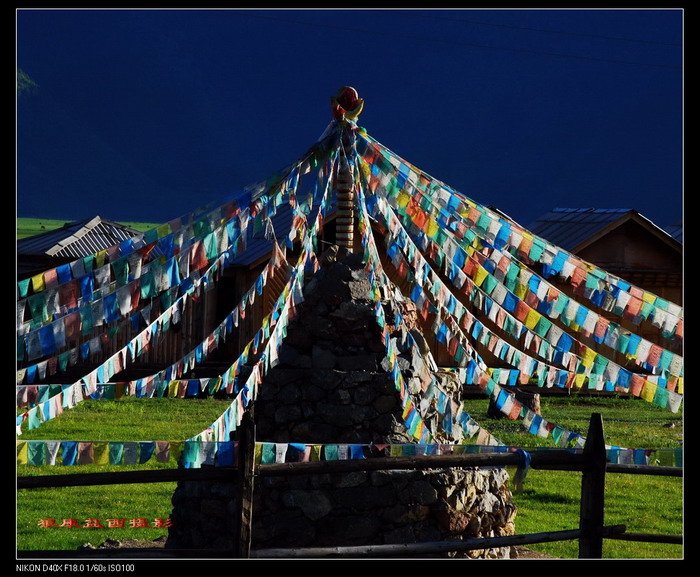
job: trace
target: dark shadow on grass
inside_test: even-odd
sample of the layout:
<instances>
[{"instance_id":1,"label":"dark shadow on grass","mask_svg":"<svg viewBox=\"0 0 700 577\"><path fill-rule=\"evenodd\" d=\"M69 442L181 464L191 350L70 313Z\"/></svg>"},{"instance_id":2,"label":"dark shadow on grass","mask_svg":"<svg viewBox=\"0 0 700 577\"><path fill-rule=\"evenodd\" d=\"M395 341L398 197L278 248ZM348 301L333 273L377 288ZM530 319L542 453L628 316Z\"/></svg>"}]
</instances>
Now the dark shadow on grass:
<instances>
[{"instance_id":1,"label":"dark shadow on grass","mask_svg":"<svg viewBox=\"0 0 700 577\"><path fill-rule=\"evenodd\" d=\"M565 505L578 504L581 500L577 497L571 497L557 493L545 492L525 489L513 495L517 505L518 498L526 498L532 501L541 501L550 504L560 504Z\"/></svg>"}]
</instances>

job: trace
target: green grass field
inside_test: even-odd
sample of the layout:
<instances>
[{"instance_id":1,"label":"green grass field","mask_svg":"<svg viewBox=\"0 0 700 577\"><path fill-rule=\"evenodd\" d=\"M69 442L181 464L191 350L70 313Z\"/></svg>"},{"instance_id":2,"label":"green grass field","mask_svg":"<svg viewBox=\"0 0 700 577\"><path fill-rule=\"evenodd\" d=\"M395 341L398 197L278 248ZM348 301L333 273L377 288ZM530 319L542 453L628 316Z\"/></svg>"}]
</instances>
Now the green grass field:
<instances>
[{"instance_id":1,"label":"green grass field","mask_svg":"<svg viewBox=\"0 0 700 577\"><path fill-rule=\"evenodd\" d=\"M575 432L586 435L591 413L602 414L606 444L639 449L679 449L683 447L683 411L675 414L639 399L628 397L589 397L573 395L569 397L542 397L542 415L549 421ZM606 479L605 525L625 525L628 532L670 535L683 535L683 478L617 474L607 474ZM523 491L513 495L517 510L516 529L519 534L536 533L577 528L580 504L581 473L530 470L526 477ZM677 545L605 540L602 556L607 559L678 559L683 557L683 546ZM551 437L544 439L520 432L518 423L507 419L491 420L486 415L488 401L475 401L472 417L506 444L517 446L554 446ZM530 545L531 549L559 558L573 559L578 557L578 542L562 541L557 543Z\"/></svg>"},{"instance_id":2,"label":"green grass field","mask_svg":"<svg viewBox=\"0 0 700 577\"><path fill-rule=\"evenodd\" d=\"M133 539L152 540L168 534L162 523L170 513L174 483L161 483L143 486L137 485L20 490L17 496L17 548L24 550L49 549L72 550L87 542L97 545L108 539L122 540ZM22 439L147 441L152 440L183 440L201 431L225 410L229 401L209 399L137 399L128 397L117 401L85 401L73 409L22 435ZM672 414L639 399L623 398L542 398L542 414L550 421L585 434L592 411L602 414L607 443L632 448L682 448L682 413ZM630 532L678 535L683 534L683 483L681 478L615 474L608 474L606 482L606 524L624 524ZM578 528L581 473L530 470L526 476L523 492L513 494L517 510L516 529L519 534ZM525 448L546 445L548 441L521 431L517 422L486 417L488 400L468 400L471 416L505 443ZM683 546L605 540L604 557L614 559L678 559L683 557ZM21 465L16 469L19 476L134 469L139 467L82 465L67 467ZM576 540L529 546L534 550L560 558L573 559L579 554ZM73 519L84 525L110 519L126 519L124 527L42 527L48 518L58 523ZM148 468L176 467L176 462L158 463L151 460Z\"/></svg>"},{"instance_id":3,"label":"green grass field","mask_svg":"<svg viewBox=\"0 0 700 577\"><path fill-rule=\"evenodd\" d=\"M170 500L175 489L175 483L157 483L146 485L75 487L21 490L17 492L17 549L42 549L73 550L87 542L98 545L108 539L119 540L136 539L149 541L168 534L162 523L171 513ZM86 400L73 409L22 435L20 439L48 439L106 441L144 441L157 440L182 441L200 432L224 412L230 401L207 399L179 399L167 398L141 399L127 397L118 401ZM145 466L101 466L93 465L59 466L40 466L18 465L17 476L67 474L79 472L94 472L143 470ZM83 525L91 519L105 527L42 527L49 519L60 525L67 520L74 520ZM177 463L173 457L169 463L160 463L153 459L146 465L150 469L177 468ZM112 519L125 519L123 527L109 528Z\"/></svg>"}]
</instances>

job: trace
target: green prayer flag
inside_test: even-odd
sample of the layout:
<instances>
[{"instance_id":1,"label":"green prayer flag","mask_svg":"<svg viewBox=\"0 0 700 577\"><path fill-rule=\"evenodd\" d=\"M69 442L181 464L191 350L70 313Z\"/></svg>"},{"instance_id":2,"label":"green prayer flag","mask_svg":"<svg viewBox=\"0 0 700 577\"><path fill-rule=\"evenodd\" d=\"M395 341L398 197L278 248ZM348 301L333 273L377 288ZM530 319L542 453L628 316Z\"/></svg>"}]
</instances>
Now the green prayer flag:
<instances>
[{"instance_id":1,"label":"green prayer flag","mask_svg":"<svg viewBox=\"0 0 700 577\"><path fill-rule=\"evenodd\" d=\"M337 445L326 445L324 448L324 455L326 460L338 460L338 449Z\"/></svg>"},{"instance_id":2,"label":"green prayer flag","mask_svg":"<svg viewBox=\"0 0 700 577\"><path fill-rule=\"evenodd\" d=\"M121 465L124 453L124 442L109 442L109 463L112 465Z\"/></svg>"},{"instance_id":3,"label":"green prayer flag","mask_svg":"<svg viewBox=\"0 0 700 577\"><path fill-rule=\"evenodd\" d=\"M28 441L28 463L31 465L38 466L44 464L44 453L45 445L44 441Z\"/></svg>"},{"instance_id":4,"label":"green prayer flag","mask_svg":"<svg viewBox=\"0 0 700 577\"><path fill-rule=\"evenodd\" d=\"M263 443L262 447L261 462L262 464L266 464L275 463L276 458L275 449L275 443Z\"/></svg>"},{"instance_id":5,"label":"green prayer flag","mask_svg":"<svg viewBox=\"0 0 700 577\"><path fill-rule=\"evenodd\" d=\"M183 463L190 464L197 463L198 458L199 454L199 442L189 440L184 443L184 448L182 458Z\"/></svg>"}]
</instances>

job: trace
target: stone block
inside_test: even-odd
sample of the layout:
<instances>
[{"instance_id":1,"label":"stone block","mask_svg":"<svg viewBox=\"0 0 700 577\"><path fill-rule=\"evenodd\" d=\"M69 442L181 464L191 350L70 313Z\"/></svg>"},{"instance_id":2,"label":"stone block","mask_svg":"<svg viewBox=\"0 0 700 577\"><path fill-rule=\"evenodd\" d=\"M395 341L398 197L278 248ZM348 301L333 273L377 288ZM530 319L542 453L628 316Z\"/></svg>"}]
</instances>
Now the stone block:
<instances>
[{"instance_id":1,"label":"stone block","mask_svg":"<svg viewBox=\"0 0 700 577\"><path fill-rule=\"evenodd\" d=\"M312 368L315 369L327 370L334 369L336 365L336 356L331 352L318 346L313 346L311 358L312 364Z\"/></svg>"}]
</instances>

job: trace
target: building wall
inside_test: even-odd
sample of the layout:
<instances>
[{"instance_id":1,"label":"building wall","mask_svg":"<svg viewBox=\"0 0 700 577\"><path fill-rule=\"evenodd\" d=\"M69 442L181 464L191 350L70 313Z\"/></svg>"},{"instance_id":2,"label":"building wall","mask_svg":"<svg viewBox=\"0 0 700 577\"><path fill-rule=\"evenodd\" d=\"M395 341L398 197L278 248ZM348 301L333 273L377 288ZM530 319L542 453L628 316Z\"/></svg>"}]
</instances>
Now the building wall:
<instances>
[{"instance_id":1,"label":"building wall","mask_svg":"<svg viewBox=\"0 0 700 577\"><path fill-rule=\"evenodd\" d=\"M578 252L577 256L596 265L600 268L676 304L682 305L682 288L683 258L682 253L670 245L666 244L649 231L633 221L628 221L605 236Z\"/></svg>"}]
</instances>

